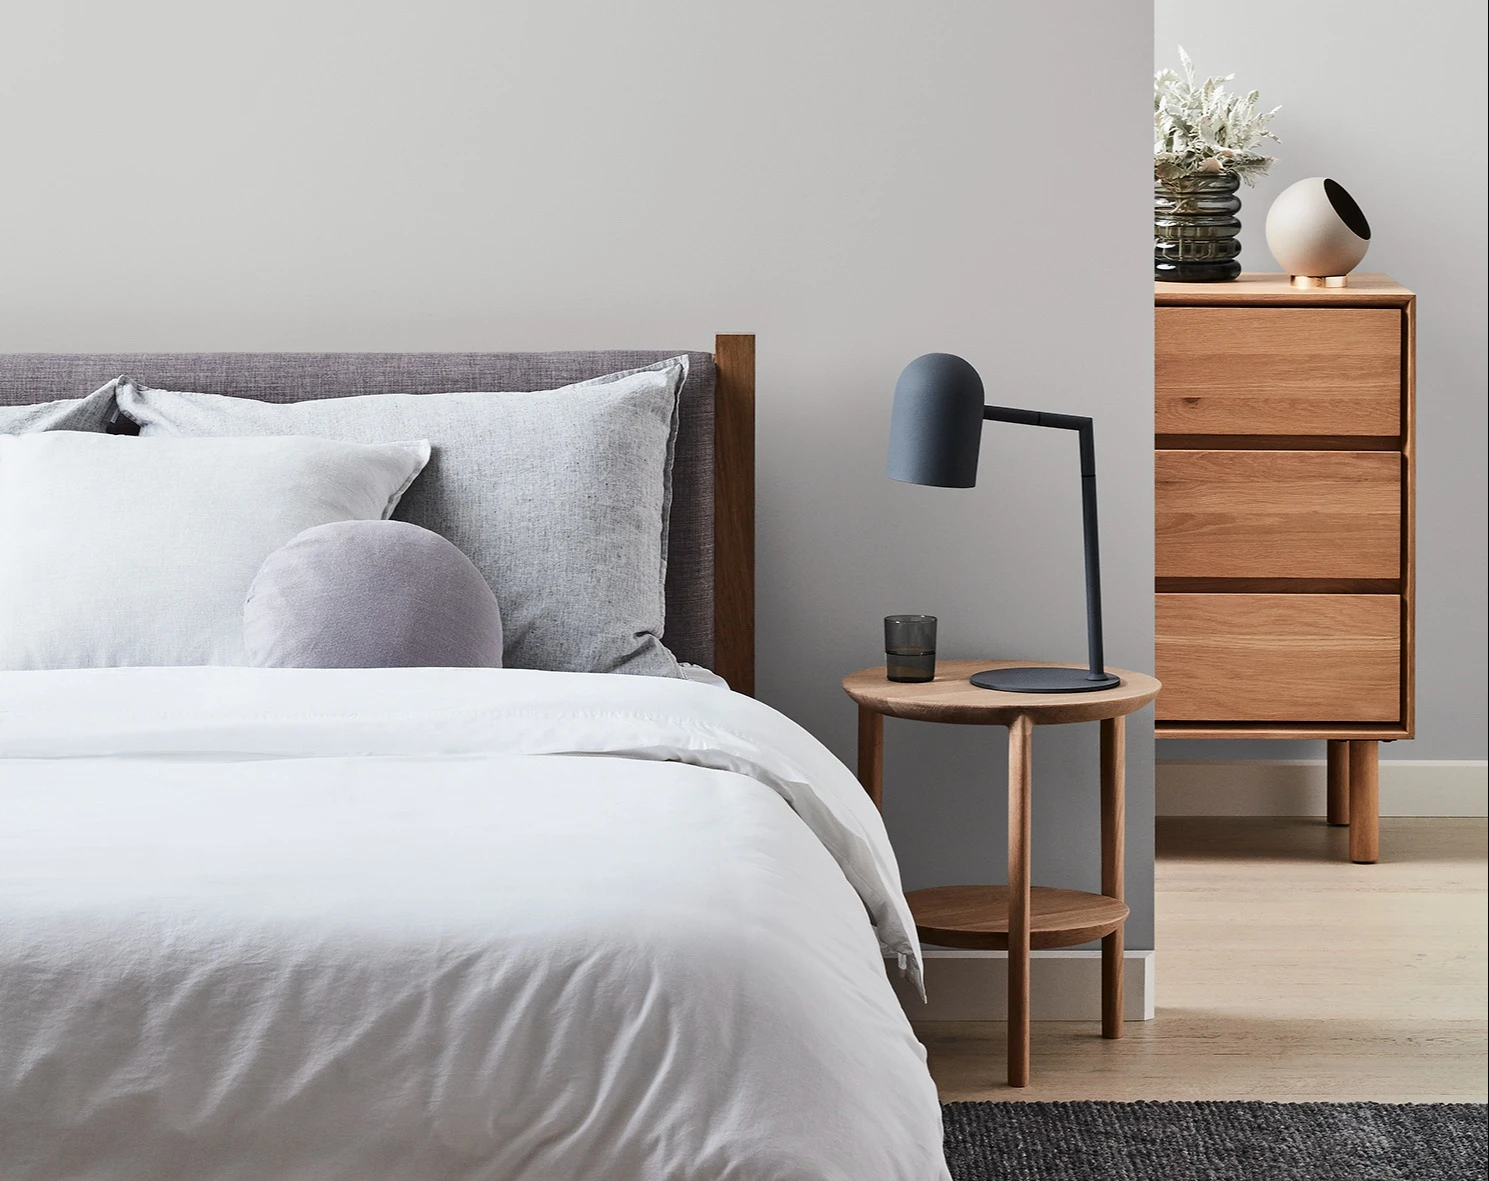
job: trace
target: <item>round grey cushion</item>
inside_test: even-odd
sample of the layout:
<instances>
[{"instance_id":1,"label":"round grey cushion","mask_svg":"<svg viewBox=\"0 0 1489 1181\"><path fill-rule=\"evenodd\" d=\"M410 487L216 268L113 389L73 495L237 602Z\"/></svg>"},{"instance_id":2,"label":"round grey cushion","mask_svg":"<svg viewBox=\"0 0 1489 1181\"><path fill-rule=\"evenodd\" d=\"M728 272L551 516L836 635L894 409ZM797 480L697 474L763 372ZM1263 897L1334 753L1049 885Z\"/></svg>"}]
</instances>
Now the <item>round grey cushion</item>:
<instances>
[{"instance_id":1,"label":"round grey cushion","mask_svg":"<svg viewBox=\"0 0 1489 1181\"><path fill-rule=\"evenodd\" d=\"M266 559L250 587L244 606L244 641L250 665L261 667L342 668L395 667L502 667L502 625L497 601L476 567L457 547L437 533L400 521L346 521L317 526L301 533Z\"/></svg>"}]
</instances>

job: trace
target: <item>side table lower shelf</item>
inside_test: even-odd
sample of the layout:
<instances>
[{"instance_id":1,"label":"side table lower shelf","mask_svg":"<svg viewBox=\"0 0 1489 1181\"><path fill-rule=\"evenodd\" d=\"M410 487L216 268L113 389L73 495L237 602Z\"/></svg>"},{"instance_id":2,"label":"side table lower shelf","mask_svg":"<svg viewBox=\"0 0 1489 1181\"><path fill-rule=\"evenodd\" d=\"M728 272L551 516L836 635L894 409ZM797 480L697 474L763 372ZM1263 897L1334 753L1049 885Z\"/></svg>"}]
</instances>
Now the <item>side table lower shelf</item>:
<instances>
[{"instance_id":1,"label":"side table lower shelf","mask_svg":"<svg viewBox=\"0 0 1489 1181\"><path fill-rule=\"evenodd\" d=\"M1008 942L1010 891L1003 885L938 886L906 894L920 937L927 942L955 948L1007 950ZM1046 887L1030 887L1030 948L1039 949L1067 947L1101 938L1118 930L1129 915L1129 907L1119 899L1081 891Z\"/></svg>"}]
</instances>

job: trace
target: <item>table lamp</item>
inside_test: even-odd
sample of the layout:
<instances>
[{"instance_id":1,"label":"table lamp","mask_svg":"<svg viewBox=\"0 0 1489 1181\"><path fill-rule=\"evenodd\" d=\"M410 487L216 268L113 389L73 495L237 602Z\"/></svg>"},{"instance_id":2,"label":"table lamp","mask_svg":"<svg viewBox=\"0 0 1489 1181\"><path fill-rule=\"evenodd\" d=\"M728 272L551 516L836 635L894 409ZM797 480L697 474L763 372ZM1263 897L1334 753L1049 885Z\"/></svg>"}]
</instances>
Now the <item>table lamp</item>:
<instances>
[{"instance_id":1,"label":"table lamp","mask_svg":"<svg viewBox=\"0 0 1489 1181\"><path fill-rule=\"evenodd\" d=\"M930 353L913 360L903 371L895 388L886 471L895 480L936 487L967 488L975 487L983 421L990 421L1073 430L1078 434L1082 493L1089 670L1055 667L1015 667L979 672L971 677L971 684L981 688L1022 693L1069 693L1097 691L1117 686L1120 678L1104 670L1093 422L1085 417L985 405L983 383L973 366L962 358L944 353Z\"/></svg>"}]
</instances>

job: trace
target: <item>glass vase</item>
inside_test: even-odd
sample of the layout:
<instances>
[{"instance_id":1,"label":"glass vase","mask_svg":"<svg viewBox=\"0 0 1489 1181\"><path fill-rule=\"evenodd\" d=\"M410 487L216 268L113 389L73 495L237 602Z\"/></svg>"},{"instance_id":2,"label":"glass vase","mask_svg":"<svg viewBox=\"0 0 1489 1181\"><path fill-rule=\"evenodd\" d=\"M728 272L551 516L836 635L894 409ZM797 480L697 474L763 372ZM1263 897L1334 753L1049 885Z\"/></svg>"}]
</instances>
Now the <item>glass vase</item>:
<instances>
[{"instance_id":1,"label":"glass vase","mask_svg":"<svg viewBox=\"0 0 1489 1181\"><path fill-rule=\"evenodd\" d=\"M1241 248L1236 236L1242 226L1236 215L1242 203L1236 194L1241 180L1236 173L1223 171L1214 173L1199 173L1179 179L1155 182L1155 279L1170 282L1209 282L1233 280L1240 275L1242 267L1236 260Z\"/></svg>"}]
</instances>

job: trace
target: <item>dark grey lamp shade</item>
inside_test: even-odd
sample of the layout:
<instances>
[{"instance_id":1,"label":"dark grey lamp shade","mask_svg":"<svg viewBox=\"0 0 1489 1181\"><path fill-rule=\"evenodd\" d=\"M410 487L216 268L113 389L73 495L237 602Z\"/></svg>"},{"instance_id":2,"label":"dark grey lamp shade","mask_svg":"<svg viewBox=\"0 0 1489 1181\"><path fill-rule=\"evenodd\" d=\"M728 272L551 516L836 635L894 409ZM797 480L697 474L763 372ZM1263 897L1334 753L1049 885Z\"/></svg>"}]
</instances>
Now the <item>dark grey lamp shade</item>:
<instances>
[{"instance_id":1,"label":"dark grey lamp shade","mask_svg":"<svg viewBox=\"0 0 1489 1181\"><path fill-rule=\"evenodd\" d=\"M917 358L904 369L895 388L886 475L901 482L952 488L975 487L984 417L984 386L977 371L964 359L947 353L930 353Z\"/></svg>"}]
</instances>

